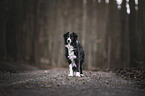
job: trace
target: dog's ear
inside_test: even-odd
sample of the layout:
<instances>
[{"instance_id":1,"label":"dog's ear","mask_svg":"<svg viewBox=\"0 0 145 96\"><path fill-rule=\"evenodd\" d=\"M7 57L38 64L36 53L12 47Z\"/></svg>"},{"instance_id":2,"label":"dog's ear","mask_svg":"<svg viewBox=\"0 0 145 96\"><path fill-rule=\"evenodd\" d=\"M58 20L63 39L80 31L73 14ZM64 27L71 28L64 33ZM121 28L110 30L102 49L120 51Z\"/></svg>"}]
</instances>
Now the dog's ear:
<instances>
[{"instance_id":1,"label":"dog's ear","mask_svg":"<svg viewBox=\"0 0 145 96\"><path fill-rule=\"evenodd\" d=\"M75 38L77 39L78 35L77 34L73 32L74 33L72 33Z\"/></svg>"},{"instance_id":2,"label":"dog's ear","mask_svg":"<svg viewBox=\"0 0 145 96\"><path fill-rule=\"evenodd\" d=\"M65 37L70 33L68 32L64 34L63 37Z\"/></svg>"}]
</instances>

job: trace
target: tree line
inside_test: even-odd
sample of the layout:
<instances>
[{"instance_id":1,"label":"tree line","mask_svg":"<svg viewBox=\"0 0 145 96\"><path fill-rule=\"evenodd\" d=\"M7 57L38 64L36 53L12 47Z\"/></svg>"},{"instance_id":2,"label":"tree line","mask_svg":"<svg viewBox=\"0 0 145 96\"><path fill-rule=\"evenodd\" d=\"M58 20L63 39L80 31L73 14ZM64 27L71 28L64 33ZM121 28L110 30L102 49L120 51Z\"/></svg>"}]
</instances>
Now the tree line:
<instances>
[{"instance_id":1,"label":"tree line","mask_svg":"<svg viewBox=\"0 0 145 96\"><path fill-rule=\"evenodd\" d=\"M126 0L122 0L121 9L118 9L116 0L112 0L108 3L103 0L99 3L98 0L0 0L0 22L0 59L1 61L16 62L20 62L27 63L44 68L50 68L55 67L60 68L65 67L63 68L69 67L67 63L64 56L64 45L63 34L66 32L76 32L79 36L79 40L80 40L85 51L85 62L84 69L95 70L107 68L133 67L145 67L145 27L145 0L138 0L138 10L135 9L135 0L129 0L130 10L130 14L127 14L126 7Z\"/></svg>"}]
</instances>

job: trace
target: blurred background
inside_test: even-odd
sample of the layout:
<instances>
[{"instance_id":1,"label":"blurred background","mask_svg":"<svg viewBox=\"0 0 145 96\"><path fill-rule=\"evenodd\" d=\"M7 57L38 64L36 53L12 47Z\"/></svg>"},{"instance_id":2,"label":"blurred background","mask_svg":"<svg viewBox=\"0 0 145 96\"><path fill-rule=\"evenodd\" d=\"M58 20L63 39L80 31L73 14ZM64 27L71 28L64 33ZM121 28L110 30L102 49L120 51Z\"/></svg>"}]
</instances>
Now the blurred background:
<instances>
[{"instance_id":1,"label":"blurred background","mask_svg":"<svg viewBox=\"0 0 145 96\"><path fill-rule=\"evenodd\" d=\"M68 66L64 54L64 43L63 34L67 32L76 32L79 36L79 42L80 40L85 51L85 62L84 69L89 70L98 70L114 68L119 68L132 67L145 68L145 0L0 0L0 62L0 66L4 66L4 62L8 62L12 64L18 64L20 67L22 63L32 65L37 67L46 69L51 68L67 68Z\"/></svg>"}]
</instances>

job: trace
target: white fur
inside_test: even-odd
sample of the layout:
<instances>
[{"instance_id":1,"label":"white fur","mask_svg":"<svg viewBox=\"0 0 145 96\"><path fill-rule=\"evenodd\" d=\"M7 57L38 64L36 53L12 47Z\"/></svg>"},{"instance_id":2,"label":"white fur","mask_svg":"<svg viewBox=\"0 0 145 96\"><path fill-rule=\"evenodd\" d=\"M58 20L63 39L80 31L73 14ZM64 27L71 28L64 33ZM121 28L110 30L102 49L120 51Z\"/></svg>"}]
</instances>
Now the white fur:
<instances>
[{"instance_id":1,"label":"white fur","mask_svg":"<svg viewBox=\"0 0 145 96\"><path fill-rule=\"evenodd\" d=\"M64 46L68 48L68 54L69 54L68 58L71 59L72 62L74 62L74 59L77 57L74 55L74 51L72 50L74 50L73 46L72 46L69 44Z\"/></svg>"},{"instance_id":2,"label":"white fur","mask_svg":"<svg viewBox=\"0 0 145 96\"><path fill-rule=\"evenodd\" d=\"M73 76L73 73L72 64L69 65L69 70L70 72L68 76Z\"/></svg>"},{"instance_id":3,"label":"white fur","mask_svg":"<svg viewBox=\"0 0 145 96\"><path fill-rule=\"evenodd\" d=\"M72 50L74 50L73 46L69 45L71 44L69 42L68 45L64 46L68 48L68 52L69 56L67 57L73 62L69 65L69 69L70 73L68 76L72 76L76 75L75 72L74 73L72 67L76 67L76 65L74 61L74 59L77 57L74 55L74 51Z\"/></svg>"},{"instance_id":4,"label":"white fur","mask_svg":"<svg viewBox=\"0 0 145 96\"><path fill-rule=\"evenodd\" d=\"M76 76L80 77L80 75L81 77L80 72L76 72Z\"/></svg>"},{"instance_id":5,"label":"white fur","mask_svg":"<svg viewBox=\"0 0 145 96\"><path fill-rule=\"evenodd\" d=\"M69 42L68 41L72 42L71 41L70 35L69 38L67 40L68 44Z\"/></svg>"},{"instance_id":6,"label":"white fur","mask_svg":"<svg viewBox=\"0 0 145 96\"><path fill-rule=\"evenodd\" d=\"M84 77L84 74L80 74L81 77Z\"/></svg>"},{"instance_id":7,"label":"white fur","mask_svg":"<svg viewBox=\"0 0 145 96\"><path fill-rule=\"evenodd\" d=\"M69 44L64 46L68 48L68 52L69 56L68 57L72 62L69 66L69 72L70 72L68 76L76 76L80 77L81 76L85 76L82 74L79 73L81 72L73 72L72 66L73 68L74 66L77 67L74 61L75 58L78 58L74 55L74 51L72 50L74 50L73 46L70 45L70 43L67 43ZM72 39L68 38L67 41L70 40L71 43L71 40ZM78 41L77 42L78 44Z\"/></svg>"}]
</instances>

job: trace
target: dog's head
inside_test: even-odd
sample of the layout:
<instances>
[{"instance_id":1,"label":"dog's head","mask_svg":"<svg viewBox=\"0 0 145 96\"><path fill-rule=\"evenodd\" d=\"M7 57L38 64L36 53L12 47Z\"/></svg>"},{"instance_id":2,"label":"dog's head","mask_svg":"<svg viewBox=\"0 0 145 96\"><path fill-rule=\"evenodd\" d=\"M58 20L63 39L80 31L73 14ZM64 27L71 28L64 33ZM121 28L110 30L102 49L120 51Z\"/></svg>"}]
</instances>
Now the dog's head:
<instances>
[{"instance_id":1,"label":"dog's head","mask_svg":"<svg viewBox=\"0 0 145 96\"><path fill-rule=\"evenodd\" d=\"M68 32L64 34L64 38L65 44L72 44L76 43L78 35L76 33L72 32L73 33Z\"/></svg>"}]
</instances>

